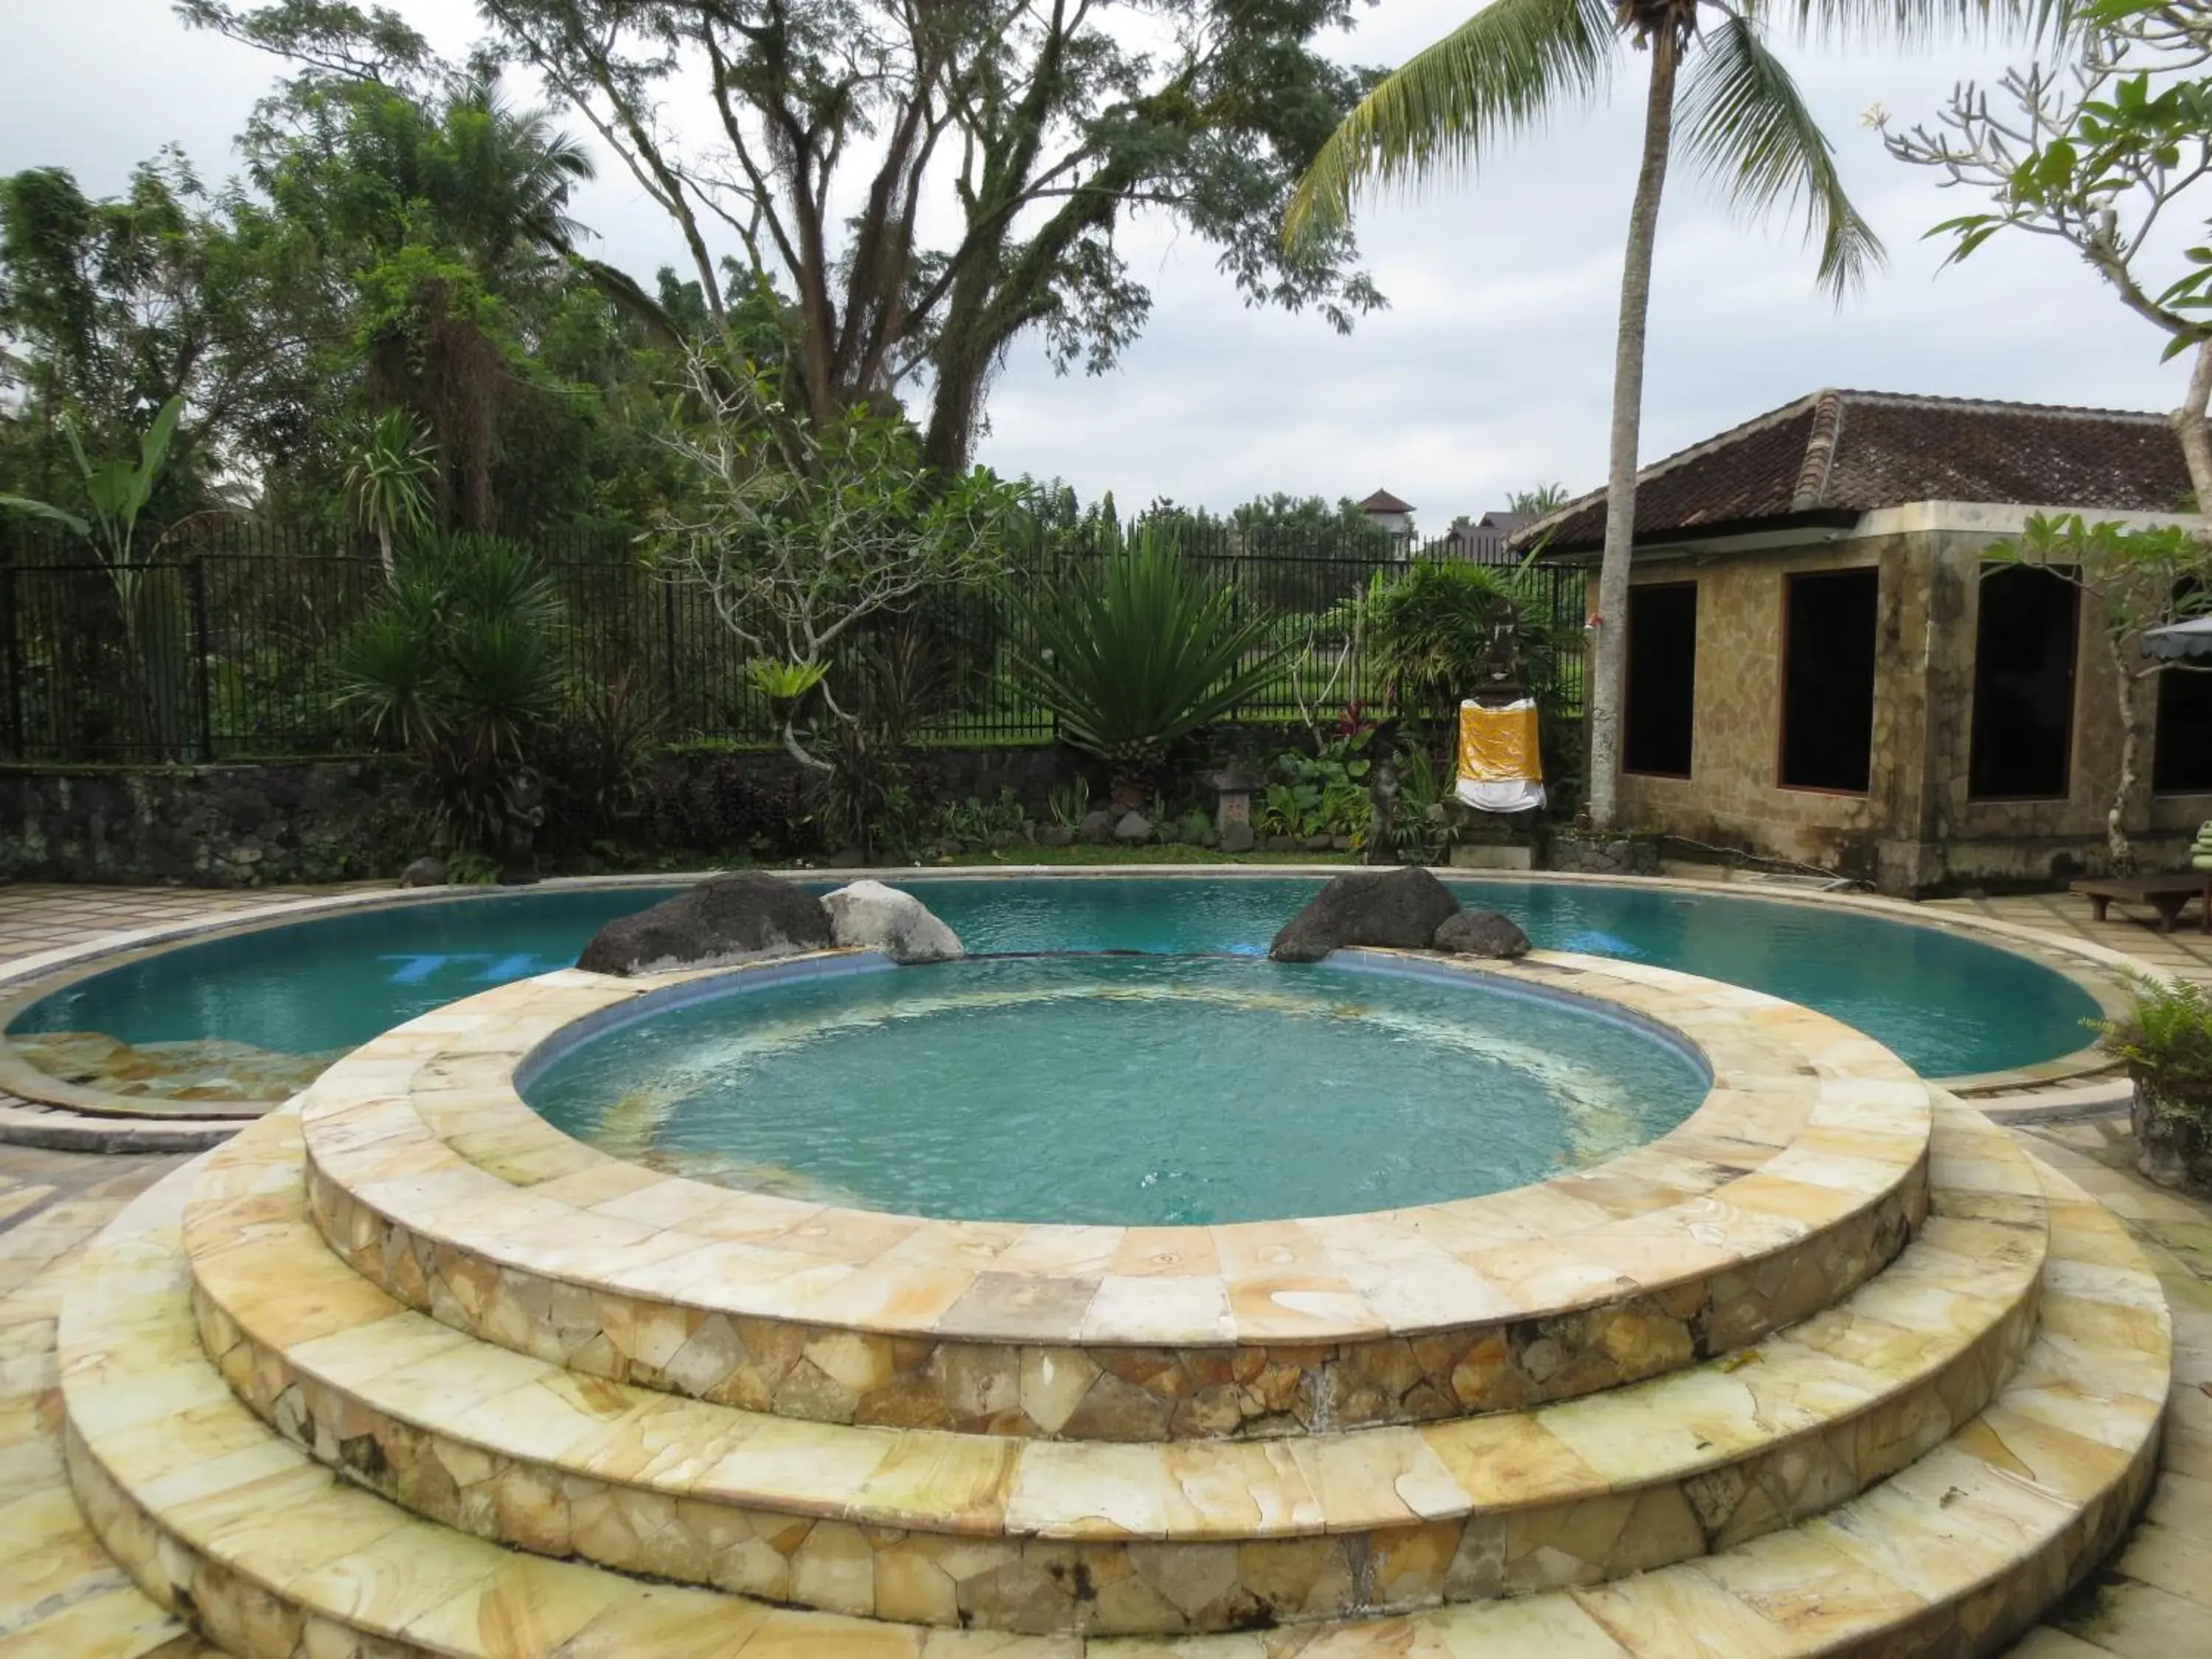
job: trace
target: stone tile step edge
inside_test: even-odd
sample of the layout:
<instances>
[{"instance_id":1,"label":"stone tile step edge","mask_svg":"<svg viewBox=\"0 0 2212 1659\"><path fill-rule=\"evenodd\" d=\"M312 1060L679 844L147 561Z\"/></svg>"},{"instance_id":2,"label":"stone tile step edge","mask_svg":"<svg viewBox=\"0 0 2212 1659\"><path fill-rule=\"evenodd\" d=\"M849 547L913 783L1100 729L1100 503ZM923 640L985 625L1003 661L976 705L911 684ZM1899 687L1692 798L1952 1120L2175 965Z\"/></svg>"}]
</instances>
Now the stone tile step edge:
<instances>
[{"instance_id":1,"label":"stone tile step edge","mask_svg":"<svg viewBox=\"0 0 2212 1659\"><path fill-rule=\"evenodd\" d=\"M223 1144L253 1120L232 1119L137 1119L98 1115L0 1097L0 1143L58 1151L129 1153L198 1152Z\"/></svg>"},{"instance_id":2,"label":"stone tile step edge","mask_svg":"<svg viewBox=\"0 0 2212 1659\"><path fill-rule=\"evenodd\" d=\"M1729 1546L1830 1507L1921 1456L1990 1402L2033 1328L2047 1235L2041 1189L2027 1157L1972 1113L1950 1107L1936 1129L1946 1166L1973 1185L1937 1188L1930 1226L1881 1277L1791 1335L1668 1377L1533 1412L1287 1441L1098 1444L811 1424L608 1384L483 1344L402 1308L325 1249L306 1212L296 1127L274 1118L208 1161L187 1208L185 1228L202 1345L249 1407L327 1465L427 1517L529 1549L783 1601L812 1601L794 1579L793 1544L850 1564L811 1592L846 1595L842 1610L1014 1629L1062 1629L1079 1615L1077 1585L1146 1577L1131 1560L1176 1547L1178 1596L1121 1598L1134 1628L1202 1629L1389 1610L1623 1576ZM939 1583L958 1593L885 1608L886 1586ZM923 1559L936 1569L915 1579L876 1567L881 1550Z\"/></svg>"},{"instance_id":3,"label":"stone tile step edge","mask_svg":"<svg viewBox=\"0 0 2212 1659\"><path fill-rule=\"evenodd\" d=\"M71 1479L94 1529L156 1601L185 1613L226 1650L256 1659L337 1651L516 1659L647 1659L655 1655L955 1659L980 1656L1288 1659L1291 1655L1656 1659L1991 1653L2027 1626L2118 1539L2149 1480L2170 1371L2172 1335L2156 1282L2118 1223L2062 1179L2045 1173L2054 1218L2047 1288L2038 1337L1997 1401L1934 1453L1826 1515L1708 1557L1617 1583L1393 1617L1167 1640L1002 1634L859 1620L661 1585L504 1549L418 1518L333 1476L246 1412L199 1352L191 1327L179 1231L189 1171L153 1188L104 1234L75 1276L61 1322L60 1353Z\"/></svg>"},{"instance_id":4,"label":"stone tile step edge","mask_svg":"<svg viewBox=\"0 0 2212 1659\"><path fill-rule=\"evenodd\" d=\"M1587 1395L1747 1345L1825 1308L1888 1262L1925 1214L1931 1093L1919 1079L1827 1078L1802 1131L1796 1091L1820 1066L1811 1060L1712 1097L1690 1121L1789 1117L1791 1125L1662 1139L1575 1176L1474 1200L1381 1214L1165 1232L1152 1258L1138 1230L953 1224L807 1207L660 1175L568 1141L499 1083L465 1082L467 1067L512 1066L506 1048L445 1061L406 1050L372 1061L358 1050L346 1090L325 1097L337 1067L301 1100L313 1209L324 1236L356 1269L419 1311L579 1372L801 1419L1109 1441L1290 1436L1373 1424L1430 1422ZM630 1340L674 1317L726 1321L738 1337L721 1370L672 1369ZM1020 1385L1024 1367L1048 1364L1111 1372L1069 1413L1030 1418ZM521 1146L497 1176L432 1132L407 1079L431 1070L448 1131L487 1160L492 1141ZM779 1358L834 1330L845 1334L866 1392ZM454 1005L379 1042L435 1046L459 1040L433 1023L471 1019Z\"/></svg>"}]
</instances>

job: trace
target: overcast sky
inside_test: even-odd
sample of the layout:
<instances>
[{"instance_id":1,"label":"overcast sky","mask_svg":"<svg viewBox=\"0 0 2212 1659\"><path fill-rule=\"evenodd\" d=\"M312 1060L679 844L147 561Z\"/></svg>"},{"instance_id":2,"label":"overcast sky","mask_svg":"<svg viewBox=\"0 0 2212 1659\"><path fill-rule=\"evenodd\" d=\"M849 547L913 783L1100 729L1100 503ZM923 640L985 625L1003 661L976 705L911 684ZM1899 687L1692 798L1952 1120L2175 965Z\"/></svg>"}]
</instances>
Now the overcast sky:
<instances>
[{"instance_id":1,"label":"overcast sky","mask_svg":"<svg viewBox=\"0 0 2212 1659\"><path fill-rule=\"evenodd\" d=\"M1567 116L1468 185L1438 188L1417 204L1364 208L1359 222L1365 258L1391 305L1340 338L1316 316L1245 310L1204 243L1140 219L1124 244L1156 307L1146 335L1111 375L1055 377L1034 341L1018 346L994 390L981 458L1006 472L1066 477L1086 500L1110 488L1125 509L1159 495L1223 508L1267 490L1360 496L1381 484L1415 503L1425 531L1546 479L1588 489L1602 480L1622 234L1636 161L1643 59L1628 58L1608 107ZM1838 308L1814 291L1812 258L1789 230L1737 225L1686 170L1670 179L1662 218L1645 398L1643 453L1648 461L1824 385L2141 409L2179 401L2181 371L2156 362L2160 341L2064 249L2024 235L1997 239L1966 264L1936 273L1944 246L1921 240L1930 223L1980 204L1888 158L1859 116L1875 101L1905 119L1932 114L1960 75L1987 75L2021 52L1954 47L1904 55L1784 43L1801 85L1837 144L1845 182L1888 244L1890 264L1865 293ZM277 70L273 60L175 23L167 0L0 0L0 172L60 164L99 194L119 189L132 163L174 140L211 179L235 167L232 138ZM643 277L680 252L665 221L611 161L580 197L576 216L602 235L605 255ZM1380 0L1339 49L1353 62L1398 62L1469 15L1470 0ZM471 9L455 0L405 0L400 8L446 46L468 39Z\"/></svg>"}]
</instances>

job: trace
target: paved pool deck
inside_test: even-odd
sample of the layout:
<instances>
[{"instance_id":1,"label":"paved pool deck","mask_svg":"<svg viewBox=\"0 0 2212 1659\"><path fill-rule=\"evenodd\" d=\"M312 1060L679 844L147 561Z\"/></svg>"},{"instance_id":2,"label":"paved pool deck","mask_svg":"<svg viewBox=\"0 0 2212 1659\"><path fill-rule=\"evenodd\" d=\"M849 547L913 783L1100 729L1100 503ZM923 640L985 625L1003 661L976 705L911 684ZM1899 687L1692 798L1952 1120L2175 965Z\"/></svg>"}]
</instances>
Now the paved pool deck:
<instances>
[{"instance_id":1,"label":"paved pool deck","mask_svg":"<svg viewBox=\"0 0 2212 1659\"><path fill-rule=\"evenodd\" d=\"M0 1659L215 1659L218 1653L141 1594L83 1528L62 1469L54 1333L61 1285L90 1240L130 1200L184 1160L180 1156L86 1154L0 1146ZM2118 1554L2013 1651L2021 1659L2205 1659L2212 1632L2212 1205L2159 1189L2135 1176L2124 1121L2106 1120L2012 1130L2030 1149L2098 1197L2128 1224L2157 1268L2172 1308L2177 1376L2158 1482L2142 1520ZM261 907L327 890L283 889L228 892L0 883L0 962L95 942L106 934L198 920L235 920ZM2212 937L2185 930L2166 934L2126 914L2094 924L2085 902L2057 894L1942 902L1940 906L2122 951L2152 967L2212 983Z\"/></svg>"}]
</instances>

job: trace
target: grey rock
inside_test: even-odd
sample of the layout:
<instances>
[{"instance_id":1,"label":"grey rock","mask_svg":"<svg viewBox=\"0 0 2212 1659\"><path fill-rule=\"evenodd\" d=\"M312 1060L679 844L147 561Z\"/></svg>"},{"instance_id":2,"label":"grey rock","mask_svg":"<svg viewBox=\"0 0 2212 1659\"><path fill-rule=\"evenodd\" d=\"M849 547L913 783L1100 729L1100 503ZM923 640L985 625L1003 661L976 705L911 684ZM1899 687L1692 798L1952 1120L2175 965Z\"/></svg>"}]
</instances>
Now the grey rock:
<instances>
[{"instance_id":1,"label":"grey rock","mask_svg":"<svg viewBox=\"0 0 2212 1659\"><path fill-rule=\"evenodd\" d=\"M799 884L763 875L747 873L713 878L659 905L605 924L586 945L577 965L591 971L622 975L678 970L829 948L834 942L830 913Z\"/></svg>"},{"instance_id":2,"label":"grey rock","mask_svg":"<svg viewBox=\"0 0 2212 1659\"><path fill-rule=\"evenodd\" d=\"M1078 830L1078 838L1085 844L1104 845L1113 838L1115 823L1115 816L1104 809L1094 809L1083 818Z\"/></svg>"},{"instance_id":3,"label":"grey rock","mask_svg":"<svg viewBox=\"0 0 2212 1659\"><path fill-rule=\"evenodd\" d=\"M1263 850L1270 852L1286 852L1297 850L1299 843L1296 836L1289 835L1269 835L1261 843Z\"/></svg>"},{"instance_id":4,"label":"grey rock","mask_svg":"<svg viewBox=\"0 0 2212 1659\"><path fill-rule=\"evenodd\" d=\"M1332 850L1334 838L1326 831L1318 831L1304 838L1304 844L1305 850L1317 852Z\"/></svg>"},{"instance_id":5,"label":"grey rock","mask_svg":"<svg viewBox=\"0 0 2212 1659\"><path fill-rule=\"evenodd\" d=\"M1234 854L1251 851L1255 844L1255 836L1249 823L1233 822L1223 827L1219 833L1219 843L1222 850Z\"/></svg>"},{"instance_id":6,"label":"grey rock","mask_svg":"<svg viewBox=\"0 0 2212 1659\"><path fill-rule=\"evenodd\" d=\"M830 916L834 941L842 947L879 951L902 965L959 959L966 953L955 932L911 894L876 881L864 879L829 893L819 902Z\"/></svg>"},{"instance_id":7,"label":"grey rock","mask_svg":"<svg viewBox=\"0 0 2212 1659\"><path fill-rule=\"evenodd\" d=\"M1459 910L1458 900L1430 872L1416 866L1377 872L1362 871L1336 877L1276 934L1268 953L1273 959L1289 962L1316 962L1335 949L1354 946L1429 949L1439 927Z\"/></svg>"},{"instance_id":8,"label":"grey rock","mask_svg":"<svg viewBox=\"0 0 2212 1659\"><path fill-rule=\"evenodd\" d=\"M1351 850L1352 844L1352 838L1347 835L1337 835L1331 837L1330 847L1332 851L1343 852Z\"/></svg>"},{"instance_id":9,"label":"grey rock","mask_svg":"<svg viewBox=\"0 0 2212 1659\"><path fill-rule=\"evenodd\" d=\"M860 849L849 848L835 852L823 860L823 867L830 869L856 869L863 866L866 860Z\"/></svg>"},{"instance_id":10,"label":"grey rock","mask_svg":"<svg viewBox=\"0 0 2212 1659\"><path fill-rule=\"evenodd\" d=\"M415 860L406 866L399 878L399 885L408 888L441 886L447 884L449 875L447 866L443 860L434 856L423 856Z\"/></svg>"},{"instance_id":11,"label":"grey rock","mask_svg":"<svg viewBox=\"0 0 2212 1659\"><path fill-rule=\"evenodd\" d=\"M1075 843L1076 831L1070 827L1060 825L1045 825L1037 830L1036 840L1039 845L1053 847L1066 847Z\"/></svg>"},{"instance_id":12,"label":"grey rock","mask_svg":"<svg viewBox=\"0 0 2212 1659\"><path fill-rule=\"evenodd\" d=\"M1530 941L1517 922L1500 913L1491 911L1463 911L1447 918L1437 929L1432 938L1432 948L1439 952L1465 956L1510 959L1525 955L1530 948Z\"/></svg>"},{"instance_id":13,"label":"grey rock","mask_svg":"<svg viewBox=\"0 0 2212 1659\"><path fill-rule=\"evenodd\" d=\"M1113 836L1115 840L1129 844L1141 843L1152 835L1152 825L1141 813L1133 810L1122 816L1114 827Z\"/></svg>"}]
</instances>

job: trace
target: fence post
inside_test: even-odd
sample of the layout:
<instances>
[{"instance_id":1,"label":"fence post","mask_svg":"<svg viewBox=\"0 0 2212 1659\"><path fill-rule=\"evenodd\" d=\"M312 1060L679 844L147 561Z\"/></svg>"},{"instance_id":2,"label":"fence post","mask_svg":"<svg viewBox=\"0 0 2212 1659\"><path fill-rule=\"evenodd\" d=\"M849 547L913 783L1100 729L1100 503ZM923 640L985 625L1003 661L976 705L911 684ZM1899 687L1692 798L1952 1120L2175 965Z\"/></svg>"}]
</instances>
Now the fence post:
<instances>
[{"instance_id":1,"label":"fence post","mask_svg":"<svg viewBox=\"0 0 2212 1659\"><path fill-rule=\"evenodd\" d=\"M663 576L658 578L663 594L663 631L665 700L664 717L672 726L675 720L678 693L676 589L674 583Z\"/></svg>"},{"instance_id":2,"label":"fence post","mask_svg":"<svg viewBox=\"0 0 2212 1659\"><path fill-rule=\"evenodd\" d=\"M19 577L12 558L4 566L4 581L0 581L0 612L4 612L9 744L9 757L19 761L26 759L22 685L24 665L20 621Z\"/></svg>"},{"instance_id":3,"label":"fence post","mask_svg":"<svg viewBox=\"0 0 2212 1659\"><path fill-rule=\"evenodd\" d=\"M202 763L214 760L212 693L210 678L210 647L204 556L195 555L191 562L191 598L198 690L198 754Z\"/></svg>"}]
</instances>

